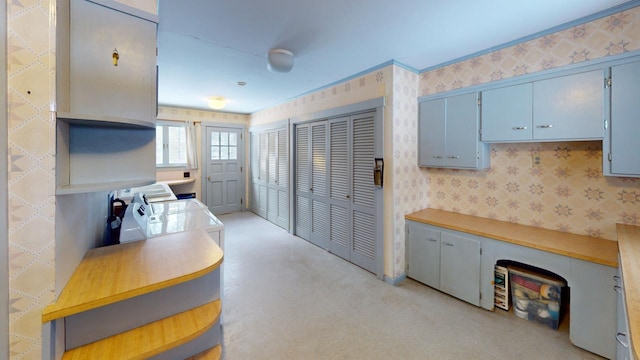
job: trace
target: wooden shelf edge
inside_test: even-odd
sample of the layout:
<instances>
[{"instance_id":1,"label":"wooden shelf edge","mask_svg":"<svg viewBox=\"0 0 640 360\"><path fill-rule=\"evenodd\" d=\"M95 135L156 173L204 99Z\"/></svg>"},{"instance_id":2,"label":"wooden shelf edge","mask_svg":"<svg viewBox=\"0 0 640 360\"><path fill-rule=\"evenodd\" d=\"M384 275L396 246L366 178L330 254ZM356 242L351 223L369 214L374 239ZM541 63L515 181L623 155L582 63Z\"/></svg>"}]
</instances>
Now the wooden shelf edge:
<instances>
[{"instance_id":1,"label":"wooden shelf edge","mask_svg":"<svg viewBox=\"0 0 640 360\"><path fill-rule=\"evenodd\" d=\"M222 352L222 345L218 345L216 346L211 348L200 353L190 357L184 360L218 360L221 358Z\"/></svg>"},{"instance_id":2,"label":"wooden shelf edge","mask_svg":"<svg viewBox=\"0 0 640 360\"><path fill-rule=\"evenodd\" d=\"M62 358L64 360L74 360L102 358L111 359L145 359L190 342L210 329L218 321L221 311L221 301L217 300L198 307L148 324L65 352Z\"/></svg>"},{"instance_id":3,"label":"wooden shelf edge","mask_svg":"<svg viewBox=\"0 0 640 360\"><path fill-rule=\"evenodd\" d=\"M195 279L205 275L218 268L223 263L223 256L219 261L204 269L179 277L138 288L111 296L94 300L89 302L82 303L74 306L60 307L55 303L46 306L42 313L42 323L44 323L69 316L118 302L166 288Z\"/></svg>"}]
</instances>

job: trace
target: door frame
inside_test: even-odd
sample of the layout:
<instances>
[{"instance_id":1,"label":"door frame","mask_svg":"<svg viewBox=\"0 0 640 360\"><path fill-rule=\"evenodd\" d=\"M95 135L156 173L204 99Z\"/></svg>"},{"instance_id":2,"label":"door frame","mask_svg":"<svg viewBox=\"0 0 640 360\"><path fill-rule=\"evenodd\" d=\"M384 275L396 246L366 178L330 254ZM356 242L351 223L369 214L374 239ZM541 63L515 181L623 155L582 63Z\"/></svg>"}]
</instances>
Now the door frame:
<instances>
[{"instance_id":1,"label":"door frame","mask_svg":"<svg viewBox=\"0 0 640 360\"><path fill-rule=\"evenodd\" d=\"M296 117L289 119L289 147L291 156L289 158L289 184L294 184L289 189L289 207L291 210L289 214L290 231L295 235L296 223L297 214L295 210L295 175L296 169L295 165L296 159L296 141L295 136L296 126L321 120L329 120L332 118L357 115L362 113L375 112L374 120L375 124L375 149L374 156L377 158L384 158L384 115L385 97L380 97L357 103L316 112ZM384 280L384 188L377 188L375 192L376 223L376 227L375 231L378 236L376 240L376 250L375 273L379 280Z\"/></svg>"},{"instance_id":2,"label":"door frame","mask_svg":"<svg viewBox=\"0 0 640 360\"><path fill-rule=\"evenodd\" d=\"M241 188L240 190L242 203L241 207L241 211L246 211L248 202L247 186L248 176L249 172L246 167L246 157L247 157L249 141L245 141L248 137L248 132L245 125L211 122L201 122L201 154L199 163L201 170L201 191L203 203L209 207L208 203L207 182L207 160L205 155L208 155L207 142L207 136L208 128L224 128L236 130L240 130L243 154L238 158L241 168L242 175L240 184Z\"/></svg>"}]
</instances>

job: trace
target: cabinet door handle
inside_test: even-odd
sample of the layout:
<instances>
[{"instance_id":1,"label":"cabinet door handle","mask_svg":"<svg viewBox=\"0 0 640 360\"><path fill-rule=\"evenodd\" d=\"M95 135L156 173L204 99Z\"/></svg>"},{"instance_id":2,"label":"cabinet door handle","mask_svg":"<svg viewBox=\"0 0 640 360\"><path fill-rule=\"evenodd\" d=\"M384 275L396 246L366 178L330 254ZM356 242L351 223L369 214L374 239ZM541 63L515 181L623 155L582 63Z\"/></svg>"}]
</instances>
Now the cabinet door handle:
<instances>
[{"instance_id":1,"label":"cabinet door handle","mask_svg":"<svg viewBox=\"0 0 640 360\"><path fill-rule=\"evenodd\" d=\"M459 156L456 155L452 156L446 156L450 159L458 159L461 157Z\"/></svg>"},{"instance_id":2,"label":"cabinet door handle","mask_svg":"<svg viewBox=\"0 0 640 360\"><path fill-rule=\"evenodd\" d=\"M434 156L433 157L433 158L438 159L440 159L444 157L442 156L436 155Z\"/></svg>"},{"instance_id":3,"label":"cabinet door handle","mask_svg":"<svg viewBox=\"0 0 640 360\"><path fill-rule=\"evenodd\" d=\"M350 199L350 195L346 195L346 198L349 199Z\"/></svg>"},{"instance_id":4,"label":"cabinet door handle","mask_svg":"<svg viewBox=\"0 0 640 360\"><path fill-rule=\"evenodd\" d=\"M437 242L437 239L433 239L429 238L427 239L431 242Z\"/></svg>"},{"instance_id":5,"label":"cabinet door handle","mask_svg":"<svg viewBox=\"0 0 640 360\"><path fill-rule=\"evenodd\" d=\"M453 247L454 245L454 244L446 242L442 242L447 246L449 246Z\"/></svg>"},{"instance_id":6,"label":"cabinet door handle","mask_svg":"<svg viewBox=\"0 0 640 360\"><path fill-rule=\"evenodd\" d=\"M544 124L546 125L541 125L535 126L538 128L552 128L555 126L552 124Z\"/></svg>"},{"instance_id":7,"label":"cabinet door handle","mask_svg":"<svg viewBox=\"0 0 640 360\"><path fill-rule=\"evenodd\" d=\"M618 285L615 285L613 288L615 292L621 294L622 292L622 287Z\"/></svg>"},{"instance_id":8,"label":"cabinet door handle","mask_svg":"<svg viewBox=\"0 0 640 360\"><path fill-rule=\"evenodd\" d=\"M613 277L614 281L618 282L621 279L619 275L614 275Z\"/></svg>"},{"instance_id":9,"label":"cabinet door handle","mask_svg":"<svg viewBox=\"0 0 640 360\"><path fill-rule=\"evenodd\" d=\"M526 130L529 128L525 126L519 126L517 127L512 127L513 130Z\"/></svg>"},{"instance_id":10,"label":"cabinet door handle","mask_svg":"<svg viewBox=\"0 0 640 360\"><path fill-rule=\"evenodd\" d=\"M622 332L618 332L615 337L618 343L626 348L628 348L628 342L626 341L627 335L627 334ZM624 338L624 340L621 339Z\"/></svg>"}]
</instances>

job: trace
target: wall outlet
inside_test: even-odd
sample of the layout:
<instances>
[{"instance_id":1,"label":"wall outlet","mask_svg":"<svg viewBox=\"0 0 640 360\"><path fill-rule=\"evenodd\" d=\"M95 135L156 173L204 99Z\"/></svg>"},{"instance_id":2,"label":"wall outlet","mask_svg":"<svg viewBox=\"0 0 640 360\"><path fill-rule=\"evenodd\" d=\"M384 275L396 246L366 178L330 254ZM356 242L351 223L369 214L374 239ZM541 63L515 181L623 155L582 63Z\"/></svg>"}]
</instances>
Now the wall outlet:
<instances>
[{"instance_id":1,"label":"wall outlet","mask_svg":"<svg viewBox=\"0 0 640 360\"><path fill-rule=\"evenodd\" d=\"M540 153L536 152L533 152L532 155L532 167L537 167L541 166L542 162L542 158Z\"/></svg>"},{"instance_id":2,"label":"wall outlet","mask_svg":"<svg viewBox=\"0 0 640 360\"><path fill-rule=\"evenodd\" d=\"M183 175L184 178L189 178L190 176L190 172L184 172Z\"/></svg>"}]
</instances>

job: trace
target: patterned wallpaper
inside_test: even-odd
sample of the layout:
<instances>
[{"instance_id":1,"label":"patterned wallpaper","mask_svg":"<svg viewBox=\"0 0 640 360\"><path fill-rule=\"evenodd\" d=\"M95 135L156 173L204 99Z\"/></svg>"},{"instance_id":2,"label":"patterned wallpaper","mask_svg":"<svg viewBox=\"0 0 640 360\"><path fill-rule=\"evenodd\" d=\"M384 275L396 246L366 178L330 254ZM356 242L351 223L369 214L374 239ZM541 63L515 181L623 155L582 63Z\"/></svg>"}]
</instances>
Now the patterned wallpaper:
<instances>
[{"instance_id":1,"label":"patterned wallpaper","mask_svg":"<svg viewBox=\"0 0 640 360\"><path fill-rule=\"evenodd\" d=\"M11 359L42 359L42 332L41 313L44 307L54 300L56 268L55 257L55 234L57 225L55 215L55 114L50 111L50 105L55 102L55 44L50 42L55 31L51 9L55 9L56 0L12 0L7 2L8 148L9 159L8 170L9 187L8 192L9 314L9 350ZM122 3L155 13L157 1L153 0L121 1Z\"/></svg>"},{"instance_id":2,"label":"patterned wallpaper","mask_svg":"<svg viewBox=\"0 0 640 360\"><path fill-rule=\"evenodd\" d=\"M640 49L640 6L625 11L506 48L426 72L420 74L420 96L452 90L559 67Z\"/></svg>"},{"instance_id":3,"label":"patterned wallpaper","mask_svg":"<svg viewBox=\"0 0 640 360\"><path fill-rule=\"evenodd\" d=\"M491 168L485 171L451 170L429 170L428 181L430 185L428 196L431 200L431 207L533 226L616 240L615 222L640 225L640 179L606 177L602 176L602 146L600 141L586 142L493 144L491 152Z\"/></svg>"},{"instance_id":4,"label":"patterned wallpaper","mask_svg":"<svg viewBox=\"0 0 640 360\"><path fill-rule=\"evenodd\" d=\"M387 86L391 78L391 65L382 69L376 70L353 79L331 86L261 111L251 114L251 126L256 126L289 118L313 113L324 110L334 108L367 100L385 96L391 88Z\"/></svg>"},{"instance_id":5,"label":"patterned wallpaper","mask_svg":"<svg viewBox=\"0 0 640 360\"><path fill-rule=\"evenodd\" d=\"M386 207L393 209L393 222L391 226L393 230L393 272L388 273L395 278L404 272L405 243L404 216L409 213L429 207L429 200L427 170L418 167L417 142L417 133L418 103L417 105L418 74L397 66L392 69L394 73L393 82L394 89L393 94L393 166L394 180L392 184L393 190L392 206L387 200Z\"/></svg>"},{"instance_id":6,"label":"patterned wallpaper","mask_svg":"<svg viewBox=\"0 0 640 360\"><path fill-rule=\"evenodd\" d=\"M640 225L640 179L606 177L602 176L602 142L596 141L516 144L491 144L491 169L483 171L464 171L429 169L427 178L430 207L550 229L616 240L615 222ZM420 74L420 95L431 94L576 63L640 49L640 6L601 19L494 52ZM404 261L396 262L396 269L404 269ZM542 160L537 165L531 160L537 155Z\"/></svg>"},{"instance_id":7,"label":"patterned wallpaper","mask_svg":"<svg viewBox=\"0 0 640 360\"><path fill-rule=\"evenodd\" d=\"M53 96L50 86L54 77L53 50L49 42L50 25L49 21L50 9L48 1L7 1L8 37L7 41L8 91L8 110L9 196L8 200L9 290L10 359L41 359L41 312L44 306L53 300L55 268L55 170L54 158L55 144L55 120L49 112L49 106Z\"/></svg>"}]
</instances>

